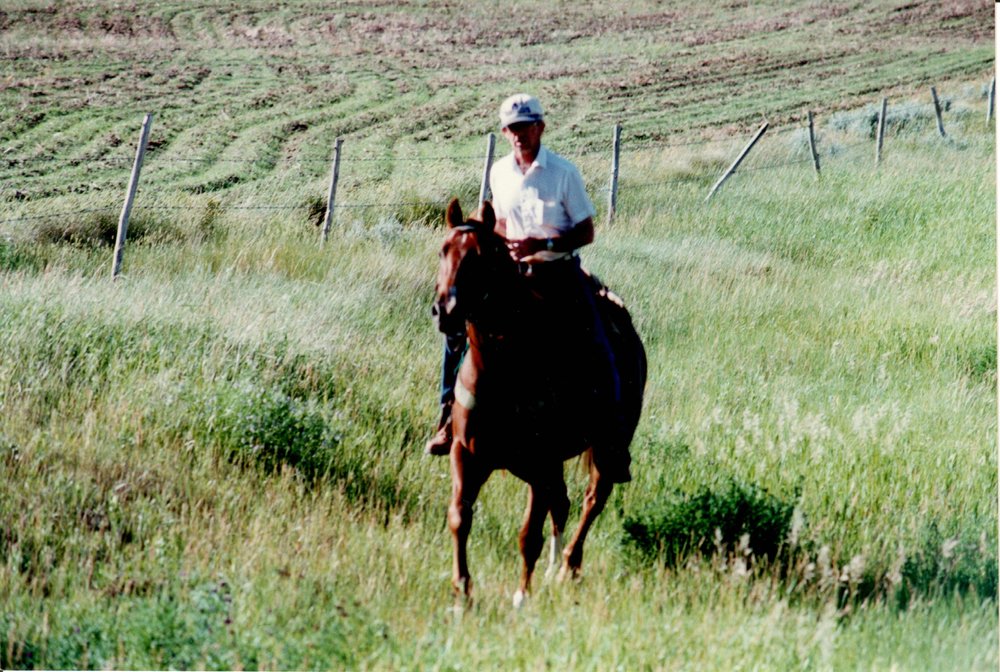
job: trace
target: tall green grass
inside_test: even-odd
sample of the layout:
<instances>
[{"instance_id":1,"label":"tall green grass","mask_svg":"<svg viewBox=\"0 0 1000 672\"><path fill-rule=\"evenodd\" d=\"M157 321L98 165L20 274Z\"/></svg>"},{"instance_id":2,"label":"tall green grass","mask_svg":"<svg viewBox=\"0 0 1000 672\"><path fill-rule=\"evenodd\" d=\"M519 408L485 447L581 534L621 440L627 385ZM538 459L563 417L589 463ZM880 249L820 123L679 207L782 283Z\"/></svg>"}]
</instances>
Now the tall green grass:
<instances>
[{"instance_id":1,"label":"tall green grass","mask_svg":"<svg viewBox=\"0 0 1000 672\"><path fill-rule=\"evenodd\" d=\"M868 150L836 150L863 140L868 130L845 123L826 128L823 175L817 180L808 164L741 171L706 205L714 149L625 155L619 215L584 253L586 264L626 299L650 356L645 412L633 445L634 483L617 490L590 538L582 582L562 585L538 580L533 598L521 612L508 606L519 570L515 537L526 493L520 481L497 474L479 500L470 550L477 602L457 612L450 593L450 539L443 518L450 487L446 463L422 458L421 447L435 421L440 342L427 317L441 230L425 217L386 213L341 221L324 247L307 217L228 211L192 194L188 211L150 223L127 251L125 275L110 282L110 252L87 217L0 240L0 666L60 668L473 668L994 669L997 663L995 143L971 114L942 142L927 119L896 128L878 170ZM582 496L583 476L572 464L566 470L574 503ZM750 168L781 160L784 145L774 142Z\"/></svg>"}]
</instances>

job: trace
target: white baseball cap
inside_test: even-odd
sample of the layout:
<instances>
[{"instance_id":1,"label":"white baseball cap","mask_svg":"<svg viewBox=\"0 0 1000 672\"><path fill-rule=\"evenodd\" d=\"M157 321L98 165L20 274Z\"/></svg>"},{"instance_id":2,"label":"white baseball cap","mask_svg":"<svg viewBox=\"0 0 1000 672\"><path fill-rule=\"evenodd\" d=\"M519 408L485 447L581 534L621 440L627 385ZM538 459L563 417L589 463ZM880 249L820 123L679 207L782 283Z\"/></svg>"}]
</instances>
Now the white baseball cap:
<instances>
[{"instance_id":1,"label":"white baseball cap","mask_svg":"<svg viewBox=\"0 0 1000 672\"><path fill-rule=\"evenodd\" d=\"M520 122L537 122L543 120L543 111L540 103L537 98L528 94L520 93L507 98L500 107L500 127L505 128L512 124Z\"/></svg>"}]
</instances>

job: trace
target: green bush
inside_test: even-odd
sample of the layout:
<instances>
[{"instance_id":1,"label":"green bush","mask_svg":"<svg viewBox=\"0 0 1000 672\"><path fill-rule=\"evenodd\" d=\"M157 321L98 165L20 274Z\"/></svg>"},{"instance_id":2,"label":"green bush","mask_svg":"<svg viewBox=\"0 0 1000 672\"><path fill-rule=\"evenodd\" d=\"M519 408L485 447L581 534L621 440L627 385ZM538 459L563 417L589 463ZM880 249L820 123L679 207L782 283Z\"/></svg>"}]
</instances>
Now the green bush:
<instances>
[{"instance_id":1,"label":"green bush","mask_svg":"<svg viewBox=\"0 0 1000 672\"><path fill-rule=\"evenodd\" d=\"M624 521L623 547L630 556L650 560L657 559L672 567L680 565L691 554L711 555L718 552L733 552L738 546L746 534L754 557L776 558L785 546L791 526L794 504L782 500L753 485L749 486L731 482L727 489L719 491L708 489L676 501L660 503L635 516L627 516Z\"/></svg>"},{"instance_id":2,"label":"green bush","mask_svg":"<svg viewBox=\"0 0 1000 672\"><path fill-rule=\"evenodd\" d=\"M928 101L897 103L890 101L886 110L886 131L900 134L908 131L923 132L936 127L936 116L933 105ZM881 105L870 105L860 110L853 110L835 113L829 121L829 127L837 131L857 133L874 140L877 135L879 115L881 110ZM964 109L952 110L952 99L944 98L940 100L942 113L950 113L945 122L946 126L967 117L969 112Z\"/></svg>"},{"instance_id":3,"label":"green bush","mask_svg":"<svg viewBox=\"0 0 1000 672\"><path fill-rule=\"evenodd\" d=\"M964 372L976 381L986 382L992 386L996 386L997 368L997 348L995 343L971 347L961 358L962 367Z\"/></svg>"},{"instance_id":4,"label":"green bush","mask_svg":"<svg viewBox=\"0 0 1000 672\"><path fill-rule=\"evenodd\" d=\"M76 215L68 215L64 218L43 220L33 231L33 242L51 244L66 244L82 248L111 247L116 241L119 215L111 209L100 212L86 212ZM175 225L150 212L133 212L129 219L127 239L130 244L143 240L164 241L178 240L183 237Z\"/></svg>"},{"instance_id":5,"label":"green bush","mask_svg":"<svg viewBox=\"0 0 1000 672\"><path fill-rule=\"evenodd\" d=\"M202 241L208 241L221 242L224 238L225 229L220 226L220 220L222 213L220 202L215 198L211 198L206 202L204 211L197 221L196 228L196 237Z\"/></svg>"},{"instance_id":6,"label":"green bush","mask_svg":"<svg viewBox=\"0 0 1000 672\"><path fill-rule=\"evenodd\" d=\"M210 441L223 451L227 458L243 466L256 466L268 474L278 471L283 464L293 467L309 480L327 474L331 465L331 454L341 438L328 425L320 413L308 403L294 399L280 391L244 384L225 387L204 399L197 413L203 421L202 427Z\"/></svg>"},{"instance_id":7,"label":"green bush","mask_svg":"<svg viewBox=\"0 0 1000 672\"><path fill-rule=\"evenodd\" d=\"M435 227L444 225L447 206L452 197L458 198L463 210L467 216L474 216L479 197L478 186L471 182L465 182L452 189L448 195L439 199L430 199L416 194L412 192L404 193L401 199L402 203L397 206L391 218L405 225L429 226Z\"/></svg>"},{"instance_id":8,"label":"green bush","mask_svg":"<svg viewBox=\"0 0 1000 672\"><path fill-rule=\"evenodd\" d=\"M280 380L276 380L263 387L249 383L227 383L222 387L188 400L191 408L179 429L219 451L224 458L242 467L258 469L267 475L279 472L284 464L291 467L312 484L321 479L340 484L348 500L386 512L393 511L408 518L416 508L420 497L413 488L399 480L398 473L364 450L347 450L343 445L345 435L350 436L349 420L338 411L336 417L345 417L345 427L332 426L315 401L303 400L281 390ZM412 432L410 418L395 419L381 412L382 422L391 434L404 424L404 442ZM369 411L357 411L363 415Z\"/></svg>"},{"instance_id":9,"label":"green bush","mask_svg":"<svg viewBox=\"0 0 1000 672\"><path fill-rule=\"evenodd\" d=\"M241 588L222 577L212 579L194 574L146 595L126 595L59 607L50 614L50 624L44 633L18 618L33 607L23 601L0 613L0 628L6 633L20 632L16 644L0 646L0 668L30 669L41 666L57 669L91 669L132 667L142 669L237 669L281 666L290 669L334 669L353 668L389 637L385 628L360 605L344 599L330 586L317 582L304 598L287 603L259 593L245 583ZM317 627L310 620L318 613L326 615Z\"/></svg>"},{"instance_id":10,"label":"green bush","mask_svg":"<svg viewBox=\"0 0 1000 672\"><path fill-rule=\"evenodd\" d=\"M937 524L931 523L923 534L922 547L907 557L900 572L900 581L895 594L898 607L905 608L915 594L932 595L968 594L973 593L980 598L996 600L998 583L997 540L984 532L978 536L971 530L949 536L941 532Z\"/></svg>"},{"instance_id":11,"label":"green bush","mask_svg":"<svg viewBox=\"0 0 1000 672\"><path fill-rule=\"evenodd\" d=\"M23 271L38 272L44 267L44 262L37 252L24 245L20 245L8 240L0 239L0 271L9 272Z\"/></svg>"},{"instance_id":12,"label":"green bush","mask_svg":"<svg viewBox=\"0 0 1000 672\"><path fill-rule=\"evenodd\" d=\"M327 199L314 195L305 199L301 207L305 212L306 220L311 224L317 228L323 227L327 206Z\"/></svg>"}]
</instances>

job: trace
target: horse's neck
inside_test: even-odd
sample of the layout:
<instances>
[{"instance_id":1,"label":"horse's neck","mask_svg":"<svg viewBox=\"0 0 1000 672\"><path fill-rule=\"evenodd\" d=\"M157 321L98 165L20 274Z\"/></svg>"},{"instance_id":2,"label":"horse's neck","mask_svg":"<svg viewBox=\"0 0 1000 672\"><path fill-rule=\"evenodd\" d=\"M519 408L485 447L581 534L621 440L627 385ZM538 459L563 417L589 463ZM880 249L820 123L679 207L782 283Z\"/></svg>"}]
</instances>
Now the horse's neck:
<instances>
[{"instance_id":1,"label":"horse's neck","mask_svg":"<svg viewBox=\"0 0 1000 672\"><path fill-rule=\"evenodd\" d=\"M469 332L470 346L479 349L486 358L495 358L498 351L506 356L513 354L526 332L531 329L531 304L532 298L522 278L512 263L503 258L495 261L490 273L491 282L480 309L469 323ZM498 253L507 255L505 250Z\"/></svg>"}]
</instances>

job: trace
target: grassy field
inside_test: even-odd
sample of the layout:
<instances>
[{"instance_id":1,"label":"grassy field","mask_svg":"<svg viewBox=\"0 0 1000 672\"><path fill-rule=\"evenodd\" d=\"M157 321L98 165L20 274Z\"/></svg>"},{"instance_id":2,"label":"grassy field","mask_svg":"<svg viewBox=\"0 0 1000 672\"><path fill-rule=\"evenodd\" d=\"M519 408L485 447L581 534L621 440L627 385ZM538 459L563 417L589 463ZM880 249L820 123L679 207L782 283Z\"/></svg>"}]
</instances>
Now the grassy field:
<instances>
[{"instance_id":1,"label":"grassy field","mask_svg":"<svg viewBox=\"0 0 1000 672\"><path fill-rule=\"evenodd\" d=\"M994 58L992 11L987 3L640 3L285 3L157 3L140 9L98 3L13 1L0 8L0 348L0 668L752 669L997 669L996 147L984 106ZM611 126L624 123L619 211L585 253L585 263L627 300L650 357L645 413L633 444L634 482L617 490L591 537L580 583L540 581L524 609L511 609L519 568L516 540L527 489L514 478L496 474L479 500L470 551L477 601L459 612L451 595L447 465L420 453L435 420L440 341L428 318L443 204L454 193L471 206L498 100L525 87L541 95L552 119L545 140L580 164L603 221ZM143 112L156 114L122 278L111 283L109 244ZM332 240L317 244L331 150L337 136L346 140ZM764 118L773 126L739 173L705 204L709 187ZM889 133L881 166L874 166L874 109L882 94L890 97ZM812 172L801 121L807 106L817 112L822 178ZM944 100L947 138L938 137L928 87L934 83ZM566 470L575 507L585 480L572 462Z\"/></svg>"}]
</instances>

